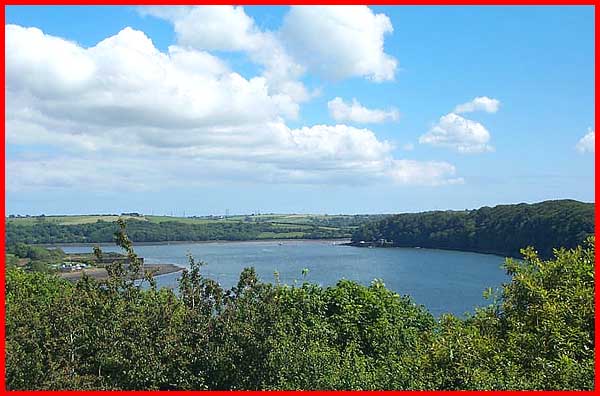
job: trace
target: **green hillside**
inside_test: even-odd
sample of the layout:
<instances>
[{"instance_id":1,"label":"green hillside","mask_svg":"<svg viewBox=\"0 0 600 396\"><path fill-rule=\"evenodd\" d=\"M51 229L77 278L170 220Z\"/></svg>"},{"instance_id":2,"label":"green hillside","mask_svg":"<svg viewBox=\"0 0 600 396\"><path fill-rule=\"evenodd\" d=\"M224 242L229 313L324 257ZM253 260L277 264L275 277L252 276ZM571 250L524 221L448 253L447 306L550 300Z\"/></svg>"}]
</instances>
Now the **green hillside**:
<instances>
[{"instance_id":1,"label":"green hillside","mask_svg":"<svg viewBox=\"0 0 600 396\"><path fill-rule=\"evenodd\" d=\"M270 214L264 215L209 216L197 217L174 217L166 216L126 215L122 216L127 222L130 235L134 242L194 241L219 240L284 239L306 238L311 239L350 238L353 231L360 225L366 222L382 219L386 215L308 215L286 214ZM113 235L117 228L116 221L120 216L116 215L79 215L69 216L8 217L6 227L6 244L23 243L45 244L62 243L92 243L113 242Z\"/></svg>"},{"instance_id":2,"label":"green hillside","mask_svg":"<svg viewBox=\"0 0 600 396\"><path fill-rule=\"evenodd\" d=\"M437 211L409 214L401 214L389 217L376 222L363 225L353 233L352 239L354 243L377 241L385 238L391 246L404 247L421 247L483 252L517 257L521 248L534 245L542 257L551 257L553 247L560 246L571 248L577 246L589 235L594 234L594 204L568 200L557 200L531 204L500 205L493 207L483 207L477 210L457 211Z\"/></svg>"}]
</instances>

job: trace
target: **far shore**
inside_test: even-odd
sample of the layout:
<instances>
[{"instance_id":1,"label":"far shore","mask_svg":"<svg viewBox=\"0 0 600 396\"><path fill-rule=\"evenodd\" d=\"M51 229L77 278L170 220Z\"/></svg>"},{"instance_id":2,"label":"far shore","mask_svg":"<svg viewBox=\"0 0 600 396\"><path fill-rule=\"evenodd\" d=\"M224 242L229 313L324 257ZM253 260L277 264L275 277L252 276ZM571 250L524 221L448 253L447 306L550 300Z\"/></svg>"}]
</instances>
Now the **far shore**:
<instances>
[{"instance_id":1,"label":"far shore","mask_svg":"<svg viewBox=\"0 0 600 396\"><path fill-rule=\"evenodd\" d=\"M282 238L278 239L260 239L238 240L218 240L196 241L171 241L149 242L133 242L134 246L163 245L194 244L225 243L261 242L263 243L276 242L319 242L346 243L350 243L352 239L346 238L320 239L299 238ZM115 246L115 242L102 242L98 243L90 242L70 242L68 243L54 243L34 244L32 245L45 247L68 246Z\"/></svg>"}]
</instances>

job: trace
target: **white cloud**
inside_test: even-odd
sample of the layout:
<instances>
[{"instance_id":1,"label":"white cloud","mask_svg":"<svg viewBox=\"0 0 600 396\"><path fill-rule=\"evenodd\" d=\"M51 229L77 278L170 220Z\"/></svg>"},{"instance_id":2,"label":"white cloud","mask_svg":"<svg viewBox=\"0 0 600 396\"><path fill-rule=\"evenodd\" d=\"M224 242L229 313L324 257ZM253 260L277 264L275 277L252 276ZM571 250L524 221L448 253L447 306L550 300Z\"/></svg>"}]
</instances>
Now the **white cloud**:
<instances>
[{"instance_id":1,"label":"white cloud","mask_svg":"<svg viewBox=\"0 0 600 396\"><path fill-rule=\"evenodd\" d=\"M159 51L144 33L128 28L90 48L85 48L60 38L47 35L38 29L6 24L6 116L5 123L7 144L52 146L54 151L43 150L44 156L33 150L25 157L12 157L7 162L7 189L16 190L55 187L100 189L126 185L141 189L229 180L253 180L282 183L350 183L393 180L401 184L439 185L457 182L454 166L443 162L419 162L393 158L393 145L379 139L372 131L343 125L318 125L293 129L285 124L285 118L294 118L299 111L298 103L288 95L270 90L266 76L245 78L231 70L217 57L205 51L172 45L166 53Z\"/></svg>"},{"instance_id":2,"label":"white cloud","mask_svg":"<svg viewBox=\"0 0 600 396\"><path fill-rule=\"evenodd\" d=\"M156 158L128 158L96 156L77 158L63 156L54 158L31 158L6 161L6 189L10 192L27 192L43 190L130 191L146 191L150 192L168 188L193 187L203 187L232 182L243 183L322 184L337 184L356 185L392 181L398 185L411 185L432 186L462 184L464 179L455 176L455 167L445 162L385 159L381 161L365 162L358 169L351 164L344 166L335 165L329 168L325 162L312 167L308 162L299 162L298 166L288 167L275 163L266 163L240 159L216 159L160 157Z\"/></svg>"},{"instance_id":3,"label":"white cloud","mask_svg":"<svg viewBox=\"0 0 600 396\"><path fill-rule=\"evenodd\" d=\"M413 143L407 143L402 146L402 149L406 151L410 151L414 150L415 147Z\"/></svg>"},{"instance_id":4,"label":"white cloud","mask_svg":"<svg viewBox=\"0 0 600 396\"><path fill-rule=\"evenodd\" d=\"M579 152L584 153L588 152L593 153L595 152L595 132L592 128L588 128L588 132L580 139L576 145L576 148Z\"/></svg>"},{"instance_id":5,"label":"white cloud","mask_svg":"<svg viewBox=\"0 0 600 396\"><path fill-rule=\"evenodd\" d=\"M94 122L130 125L138 122L150 126L167 125L174 126L223 124L236 124L261 121L280 115L294 119L298 110L282 97L268 94L264 78L257 77L247 80L238 74L226 70L218 59L207 53L170 47L167 54L159 52L142 32L128 28L88 49L77 47L74 51L72 43L44 34L38 29L6 25L6 51L7 91L37 103L38 107L50 115L62 111L70 118L79 118ZM86 64L86 73L73 73L61 69L61 65L74 64Z\"/></svg>"},{"instance_id":6,"label":"white cloud","mask_svg":"<svg viewBox=\"0 0 600 396\"><path fill-rule=\"evenodd\" d=\"M490 135L486 128L481 124L475 121L466 119L454 113L450 113L440 117L438 122L425 134L419 138L419 142L423 144L430 144L436 146L449 147L461 153L476 153L489 151L493 151L493 147L489 145Z\"/></svg>"},{"instance_id":7,"label":"white cloud","mask_svg":"<svg viewBox=\"0 0 600 396\"><path fill-rule=\"evenodd\" d=\"M483 111L489 113L495 113L498 111L500 104L499 100L484 96L482 97L475 97L472 101L464 103L459 105L455 107L454 113L458 114L479 111Z\"/></svg>"},{"instance_id":8,"label":"white cloud","mask_svg":"<svg viewBox=\"0 0 600 396\"><path fill-rule=\"evenodd\" d=\"M461 153L479 153L483 152L494 151L494 147L489 144L491 136L488 130L480 122L464 118L458 114L479 111L494 113L498 111L500 104L499 100L483 96L475 98L469 102L461 104L455 107L454 111L443 116L439 120L428 132L419 138L419 143L451 148Z\"/></svg>"},{"instance_id":9,"label":"white cloud","mask_svg":"<svg viewBox=\"0 0 600 396\"><path fill-rule=\"evenodd\" d=\"M345 121L349 121L359 123L382 123L386 121L396 121L400 118L399 110L392 108L388 110L373 109L369 109L363 106L355 99L353 99L351 104L345 102L341 97L337 97L327 103L331 117L338 122Z\"/></svg>"},{"instance_id":10,"label":"white cloud","mask_svg":"<svg viewBox=\"0 0 600 396\"><path fill-rule=\"evenodd\" d=\"M419 180L421 185L430 185L434 186L452 184L464 184L464 179L459 177L457 178L453 177L456 171L454 166L445 162L429 161L431 162L422 162L410 160L393 160L390 172L390 174L396 182L404 184L415 184L414 180Z\"/></svg>"},{"instance_id":11,"label":"white cloud","mask_svg":"<svg viewBox=\"0 0 600 396\"><path fill-rule=\"evenodd\" d=\"M116 191L123 190L127 191L148 190L149 186L144 183L137 175L143 175L147 179L154 178L154 183L158 182L164 185L169 181L163 178L156 180L161 169L157 167L143 167L139 161L113 158L109 161L104 158L85 159L61 156L50 158L31 158L14 160L10 159L6 161L6 191L14 192L56 189L83 189L91 191Z\"/></svg>"},{"instance_id":12,"label":"white cloud","mask_svg":"<svg viewBox=\"0 0 600 396\"><path fill-rule=\"evenodd\" d=\"M308 100L312 95L298 79L304 74L305 68L290 57L274 33L269 31L263 31L257 27L253 19L245 13L243 7L225 6L159 7L144 7L140 9L142 13L165 19L173 23L177 38L178 45L198 50L240 52L246 53L253 62L263 67L262 75L265 80L270 93L286 95L296 102L302 102Z\"/></svg>"},{"instance_id":13,"label":"white cloud","mask_svg":"<svg viewBox=\"0 0 600 396\"><path fill-rule=\"evenodd\" d=\"M139 10L144 14L151 15L168 20L173 23L179 44L203 50L244 51L260 45L261 32L255 25L254 20L245 13L243 7L223 6L177 7L169 7L157 6L155 7L144 7Z\"/></svg>"},{"instance_id":14,"label":"white cloud","mask_svg":"<svg viewBox=\"0 0 600 396\"><path fill-rule=\"evenodd\" d=\"M397 60L384 52L384 35L394 32L390 18L383 14L376 14L366 6L294 6L285 17L281 32L281 37L296 59L301 59L308 68L330 79L342 79L350 77L364 77L377 82L388 80L393 80L397 66Z\"/></svg>"},{"instance_id":15,"label":"white cloud","mask_svg":"<svg viewBox=\"0 0 600 396\"><path fill-rule=\"evenodd\" d=\"M252 61L264 67L264 74L271 89L291 95L297 100L307 100L311 95L298 80L308 70L330 79L336 80L351 77L363 77L377 82L393 80L397 66L397 60L384 52L384 35L394 32L391 22L385 14L375 14L367 6L307 6L291 7L278 31L261 30L252 18L245 13L243 7L223 6L197 6L193 7L144 7L140 9L142 13L165 19L173 23L179 45L202 50L234 51L247 53Z\"/></svg>"}]
</instances>

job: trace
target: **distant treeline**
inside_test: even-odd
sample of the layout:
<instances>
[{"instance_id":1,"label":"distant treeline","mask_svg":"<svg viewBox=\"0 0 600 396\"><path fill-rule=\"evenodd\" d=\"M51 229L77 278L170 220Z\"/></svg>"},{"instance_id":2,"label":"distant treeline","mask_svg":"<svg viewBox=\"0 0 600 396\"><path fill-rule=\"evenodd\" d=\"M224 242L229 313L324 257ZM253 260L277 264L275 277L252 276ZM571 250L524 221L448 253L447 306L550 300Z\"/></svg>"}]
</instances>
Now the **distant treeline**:
<instances>
[{"instance_id":1,"label":"distant treeline","mask_svg":"<svg viewBox=\"0 0 600 396\"><path fill-rule=\"evenodd\" d=\"M391 246L402 247L421 247L482 252L517 257L521 248L534 245L542 257L551 257L553 247L560 246L571 248L577 246L588 236L594 234L594 204L568 200L557 200L531 204L500 205L493 207L483 207L477 210L455 211L436 211L392 216L376 222L365 224L353 233L352 239L354 243L384 240L391 241Z\"/></svg>"},{"instance_id":2,"label":"distant treeline","mask_svg":"<svg viewBox=\"0 0 600 396\"><path fill-rule=\"evenodd\" d=\"M221 222L215 222L203 224L190 224L174 221L169 221L158 223L129 219L128 224L128 233L134 242L198 241L215 240L244 240L277 238L279 234L286 238L305 238L309 239L350 237L351 231L347 229L325 229L317 226L295 225L288 225L284 227L271 223ZM6 244L24 243L37 244L66 243L93 243L114 242L114 234L118 228L115 222L99 221L95 223L66 225L40 221L32 224L24 225L7 222L6 227Z\"/></svg>"}]
</instances>

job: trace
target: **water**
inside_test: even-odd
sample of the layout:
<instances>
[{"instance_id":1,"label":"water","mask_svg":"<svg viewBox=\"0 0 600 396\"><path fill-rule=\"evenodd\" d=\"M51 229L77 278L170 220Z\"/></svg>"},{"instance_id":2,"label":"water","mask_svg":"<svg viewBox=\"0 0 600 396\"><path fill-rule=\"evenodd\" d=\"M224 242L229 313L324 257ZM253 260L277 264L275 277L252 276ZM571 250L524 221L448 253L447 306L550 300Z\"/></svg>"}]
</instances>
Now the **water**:
<instances>
[{"instance_id":1,"label":"water","mask_svg":"<svg viewBox=\"0 0 600 396\"><path fill-rule=\"evenodd\" d=\"M307 281L325 286L334 284L341 278L354 280L367 285L375 278L382 279L387 287L402 295L409 294L417 304L423 304L436 316L446 312L461 315L475 308L490 303L482 297L483 291L489 287L497 288L510 279L501 268L504 259L498 256L465 252L408 248L362 248L334 245L329 241L274 241L254 242L229 242L146 245L137 245L135 251L149 263L170 263L187 267L187 254L191 253L195 258L206 262L203 273L227 288L236 285L242 268L254 266L262 281L274 282L274 272L278 270L282 284ZM158 286L176 288L180 272L160 276L156 278ZM68 253L92 252L90 246L72 246L61 246ZM120 251L115 245L102 246L104 251ZM310 270L304 279L302 274L304 268Z\"/></svg>"}]
</instances>

